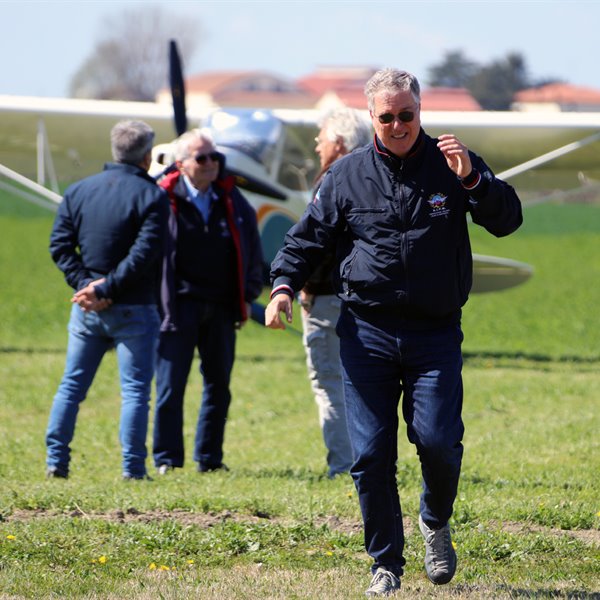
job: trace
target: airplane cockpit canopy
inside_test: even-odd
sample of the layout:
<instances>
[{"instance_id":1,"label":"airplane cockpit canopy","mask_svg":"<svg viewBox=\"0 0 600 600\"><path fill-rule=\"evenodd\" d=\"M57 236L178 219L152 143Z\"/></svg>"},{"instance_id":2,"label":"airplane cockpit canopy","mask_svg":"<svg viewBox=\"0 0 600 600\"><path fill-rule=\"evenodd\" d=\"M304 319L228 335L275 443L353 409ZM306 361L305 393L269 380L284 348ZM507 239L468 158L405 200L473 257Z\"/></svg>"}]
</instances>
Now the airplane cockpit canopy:
<instances>
[{"instance_id":1,"label":"airplane cockpit canopy","mask_svg":"<svg viewBox=\"0 0 600 600\"><path fill-rule=\"evenodd\" d=\"M311 148L305 148L291 127L285 124L267 110L249 109L222 109L211 113L203 122L203 126L209 129L217 146L236 151L260 165L272 181L276 181L288 189L304 191L310 189L308 173L314 167L314 162L310 156ZM233 157L228 152L228 165Z\"/></svg>"},{"instance_id":2,"label":"airplane cockpit canopy","mask_svg":"<svg viewBox=\"0 0 600 600\"><path fill-rule=\"evenodd\" d=\"M261 110L243 110L219 110L211 113L203 124L211 133L217 145L237 150L248 156L265 168L267 172L272 173L277 154L277 147L280 142L283 126L282 122L265 111Z\"/></svg>"}]
</instances>

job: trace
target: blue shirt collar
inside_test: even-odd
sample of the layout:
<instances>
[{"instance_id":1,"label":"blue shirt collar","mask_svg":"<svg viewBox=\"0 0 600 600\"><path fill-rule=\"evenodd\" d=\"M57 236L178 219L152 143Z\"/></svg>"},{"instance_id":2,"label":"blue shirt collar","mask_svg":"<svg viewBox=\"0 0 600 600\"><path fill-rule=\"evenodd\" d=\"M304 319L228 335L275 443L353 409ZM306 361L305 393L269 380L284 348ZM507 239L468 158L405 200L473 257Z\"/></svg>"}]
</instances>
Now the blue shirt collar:
<instances>
[{"instance_id":1,"label":"blue shirt collar","mask_svg":"<svg viewBox=\"0 0 600 600\"><path fill-rule=\"evenodd\" d=\"M195 199L199 198L213 200L217 199L217 195L213 188L212 184L207 188L206 192L202 192L195 187L190 180L187 175L183 174L183 180L186 187L187 193L190 199Z\"/></svg>"}]
</instances>

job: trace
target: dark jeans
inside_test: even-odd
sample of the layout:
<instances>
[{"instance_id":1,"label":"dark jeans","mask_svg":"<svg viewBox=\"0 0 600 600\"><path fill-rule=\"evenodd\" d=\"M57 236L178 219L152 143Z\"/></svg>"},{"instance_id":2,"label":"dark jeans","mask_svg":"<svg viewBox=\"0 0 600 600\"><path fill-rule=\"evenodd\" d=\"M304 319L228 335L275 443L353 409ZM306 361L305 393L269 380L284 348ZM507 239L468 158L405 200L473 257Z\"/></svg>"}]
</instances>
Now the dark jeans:
<instances>
[{"instance_id":1,"label":"dark jeans","mask_svg":"<svg viewBox=\"0 0 600 600\"><path fill-rule=\"evenodd\" d=\"M196 347L200 356L200 372L203 378L202 402L197 422L193 459L206 467L216 467L222 463L225 424L231 399L229 384L234 361L236 336L233 311L225 306L187 299L179 299L177 308L178 332L161 332L159 341L156 370L157 395L153 436L153 453L155 466L165 464L181 468L184 462L183 419L183 405L186 385Z\"/></svg>"},{"instance_id":2,"label":"dark jeans","mask_svg":"<svg viewBox=\"0 0 600 600\"><path fill-rule=\"evenodd\" d=\"M364 523L365 545L368 553L374 560L373 570L382 565L401 576L405 562L403 557L404 539L400 501L396 481L398 430L398 405L402 396L402 411L410 442L416 445L421 464L423 491L421 497L420 509L423 519L430 527L439 528L449 521L457 491L463 448L461 442L464 430L461 414L463 393L461 372L462 366L461 344L463 337L459 324L424 330L416 330L406 327L401 320L392 316L365 321L343 308L337 328L340 339L348 429L355 459L351 472L357 491Z\"/></svg>"}]
</instances>

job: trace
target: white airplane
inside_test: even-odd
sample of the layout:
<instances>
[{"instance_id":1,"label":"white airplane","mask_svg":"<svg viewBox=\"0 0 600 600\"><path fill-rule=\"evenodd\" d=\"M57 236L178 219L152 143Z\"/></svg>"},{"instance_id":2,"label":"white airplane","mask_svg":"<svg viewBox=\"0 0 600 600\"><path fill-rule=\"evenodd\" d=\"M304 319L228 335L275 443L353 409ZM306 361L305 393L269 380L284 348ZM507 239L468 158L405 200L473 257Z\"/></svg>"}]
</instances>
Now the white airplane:
<instances>
[{"instance_id":1,"label":"white airplane","mask_svg":"<svg viewBox=\"0 0 600 600\"><path fill-rule=\"evenodd\" d=\"M110 155L108 133L113 124L121 118L141 118L156 130L155 171L166 167L172 160L173 110L168 104L0 96L0 187L49 208L54 208L61 199L58 183L63 186L99 170ZM314 138L318 131L318 112L306 110L217 109L208 113L187 115L190 122L210 129L230 171L256 210L267 268L282 243L286 231L300 217L310 199L310 187L318 161L314 153ZM432 135L452 131L472 149L483 156L498 176L512 181L523 199L538 197L540 189L547 196L561 189L579 187L582 180L600 180L600 113L422 112L423 127ZM473 292L498 291L521 284L533 274L531 265L508 259L474 254Z\"/></svg>"}]
</instances>

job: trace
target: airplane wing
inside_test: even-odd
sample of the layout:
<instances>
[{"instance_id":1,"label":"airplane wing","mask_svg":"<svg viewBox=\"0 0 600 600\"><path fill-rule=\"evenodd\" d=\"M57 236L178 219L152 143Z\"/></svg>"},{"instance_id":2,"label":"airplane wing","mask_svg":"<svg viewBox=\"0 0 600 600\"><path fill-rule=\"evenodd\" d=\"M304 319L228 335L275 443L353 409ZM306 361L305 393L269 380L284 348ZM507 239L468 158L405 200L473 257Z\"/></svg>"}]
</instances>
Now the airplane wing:
<instances>
[{"instance_id":1,"label":"airplane wing","mask_svg":"<svg viewBox=\"0 0 600 600\"><path fill-rule=\"evenodd\" d=\"M0 188L27 185L28 190L19 192L29 199L43 195L45 205L51 206L60 200L59 188L100 170L111 154L107 133L117 120L124 118L143 119L155 129L158 148L168 148L173 138L173 110L171 104L0 96L0 173L11 182L0 181ZM314 141L321 113L313 110L219 110L202 113L187 111L190 126L207 126L212 129L219 150L225 154L230 171L257 211L267 266L274 257L288 228L299 218L310 199L310 186L319 161L314 153ZM422 112L423 127L432 135L454 133L471 149L482 156L498 176L510 180L524 200L579 187L582 180L600 180L600 113ZM532 268L522 263L474 254L474 292L491 291L518 285L531 276ZM15 173L28 179L33 186L16 180ZM168 150L156 153L168 161ZM44 191L49 184L54 189L53 194Z\"/></svg>"},{"instance_id":2,"label":"airplane wing","mask_svg":"<svg viewBox=\"0 0 600 600\"><path fill-rule=\"evenodd\" d=\"M120 118L143 119L155 129L157 142L167 142L173 139L173 110L169 104L53 98L0 96L0 163L37 182L48 178L49 156L44 150L44 143L48 147L57 181L63 186L100 170L110 156L110 144L107 133ZM192 118L200 119L201 115L191 115Z\"/></svg>"},{"instance_id":3,"label":"airplane wing","mask_svg":"<svg viewBox=\"0 0 600 600\"><path fill-rule=\"evenodd\" d=\"M437 112L423 113L423 126L431 135L454 133L471 149L482 156L498 177L509 181L519 192L523 200L549 193L558 189L574 189L581 185L581 172L587 179L600 180L600 113L534 112L483 112Z\"/></svg>"},{"instance_id":4,"label":"airplane wing","mask_svg":"<svg viewBox=\"0 0 600 600\"><path fill-rule=\"evenodd\" d=\"M558 189L571 189L580 186L582 179L600 180L600 112L557 112L475 111L470 112L450 111L422 111L421 120L425 131L434 137L446 133L453 133L472 150L482 156L498 177L508 180L526 197L536 196ZM312 110L282 110L273 110L275 115L298 130L303 130L316 124L322 113ZM371 123L368 111L362 112L366 122Z\"/></svg>"},{"instance_id":5,"label":"airplane wing","mask_svg":"<svg viewBox=\"0 0 600 600\"><path fill-rule=\"evenodd\" d=\"M510 176L511 183L521 191L575 188L580 184L579 171L590 179L600 179L600 113L569 113L495 112L485 111L463 112L423 111L422 116L423 127L432 135L453 132L472 149L483 157L497 175ZM0 96L0 163L32 179L37 179L40 166L40 137L44 136L48 143L58 180L64 185L99 170L109 154L109 146L106 133L119 118L138 118L147 121L156 131L157 144L173 140L173 108L168 104L116 101ZM314 110L280 109L269 111L293 130L296 137L309 141L304 150L312 154L312 143L321 113ZM208 116L209 112L188 111L189 121L195 126ZM549 154L548 162L533 163L516 173L511 169ZM565 153L551 154L564 147ZM367 121L369 112L363 111Z\"/></svg>"}]
</instances>

